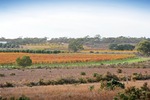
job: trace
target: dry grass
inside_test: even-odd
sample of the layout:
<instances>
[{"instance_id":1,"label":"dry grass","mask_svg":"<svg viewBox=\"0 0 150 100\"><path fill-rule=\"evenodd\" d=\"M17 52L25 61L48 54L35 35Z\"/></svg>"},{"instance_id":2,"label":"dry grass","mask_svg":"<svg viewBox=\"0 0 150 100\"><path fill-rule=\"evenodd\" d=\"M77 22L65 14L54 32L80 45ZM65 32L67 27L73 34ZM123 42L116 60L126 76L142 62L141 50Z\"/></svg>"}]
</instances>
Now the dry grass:
<instances>
[{"instance_id":1,"label":"dry grass","mask_svg":"<svg viewBox=\"0 0 150 100\"><path fill-rule=\"evenodd\" d=\"M23 48L26 49L41 50L47 49L54 50L68 50L68 44L63 44L59 43L61 44L57 43L44 43L46 44L43 43L41 44L32 44L22 45Z\"/></svg>"},{"instance_id":2,"label":"dry grass","mask_svg":"<svg viewBox=\"0 0 150 100\"><path fill-rule=\"evenodd\" d=\"M23 94L29 97L33 100L100 100L112 100L113 96L118 92L114 91L102 91L98 92L100 84L83 84L81 85L66 85L50 86L46 86L30 87L25 87L13 88L1 89L1 92L2 96L7 97L15 96L17 97ZM96 88L92 91L91 91L87 88L92 85L96 86L94 87Z\"/></svg>"},{"instance_id":3,"label":"dry grass","mask_svg":"<svg viewBox=\"0 0 150 100\"><path fill-rule=\"evenodd\" d=\"M99 90L100 86L100 83L94 83L92 84L88 84L72 85L68 85L46 86L28 87L24 87L6 88L0 88L1 95L5 97L9 97L13 96L18 97L22 95L23 94L31 98L31 100L112 100L115 95L122 90L118 89L113 91L103 90ZM127 87L131 86L135 86L138 87L142 86L144 82L148 82L146 83L150 84L150 81L148 80L146 81L142 81L130 82L127 84L125 83ZM89 90L89 87L93 85L94 86L94 90L92 91Z\"/></svg>"},{"instance_id":4,"label":"dry grass","mask_svg":"<svg viewBox=\"0 0 150 100\"><path fill-rule=\"evenodd\" d=\"M137 53L137 50L129 51L131 50L123 50L125 51L117 50L110 50L106 49L108 50L102 49L84 49L86 50L82 50L81 52L88 53L91 51L93 51L95 53L102 53L115 54L130 54Z\"/></svg>"}]
</instances>

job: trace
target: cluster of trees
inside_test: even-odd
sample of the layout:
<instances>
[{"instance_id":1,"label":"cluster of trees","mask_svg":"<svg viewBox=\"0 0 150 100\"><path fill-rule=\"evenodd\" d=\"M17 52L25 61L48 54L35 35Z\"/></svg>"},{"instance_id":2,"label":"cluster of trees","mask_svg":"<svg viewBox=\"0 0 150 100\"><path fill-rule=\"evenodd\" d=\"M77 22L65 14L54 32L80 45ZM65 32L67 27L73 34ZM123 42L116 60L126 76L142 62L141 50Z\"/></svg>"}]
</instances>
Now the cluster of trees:
<instances>
[{"instance_id":1,"label":"cluster of trees","mask_svg":"<svg viewBox=\"0 0 150 100\"><path fill-rule=\"evenodd\" d=\"M130 44L110 44L109 47L109 49L114 50L132 50L136 47Z\"/></svg>"},{"instance_id":2,"label":"cluster of trees","mask_svg":"<svg viewBox=\"0 0 150 100\"><path fill-rule=\"evenodd\" d=\"M0 48L19 48L19 45L11 43L0 43Z\"/></svg>"},{"instance_id":3,"label":"cluster of trees","mask_svg":"<svg viewBox=\"0 0 150 100\"><path fill-rule=\"evenodd\" d=\"M140 42L139 43L137 46L137 50L142 54L148 56L150 56L150 41L148 40L144 40Z\"/></svg>"},{"instance_id":4,"label":"cluster of trees","mask_svg":"<svg viewBox=\"0 0 150 100\"><path fill-rule=\"evenodd\" d=\"M77 52L77 51L85 49L83 47L83 39L75 39L77 40L73 40L69 43L68 47L69 51Z\"/></svg>"}]
</instances>

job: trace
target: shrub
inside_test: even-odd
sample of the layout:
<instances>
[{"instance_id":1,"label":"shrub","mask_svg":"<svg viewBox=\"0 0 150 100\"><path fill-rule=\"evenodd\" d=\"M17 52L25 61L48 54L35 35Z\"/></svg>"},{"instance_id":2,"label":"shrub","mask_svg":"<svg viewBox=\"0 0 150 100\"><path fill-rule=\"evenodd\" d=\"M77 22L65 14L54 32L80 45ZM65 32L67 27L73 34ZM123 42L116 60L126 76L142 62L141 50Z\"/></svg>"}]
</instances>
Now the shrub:
<instances>
[{"instance_id":1,"label":"shrub","mask_svg":"<svg viewBox=\"0 0 150 100\"><path fill-rule=\"evenodd\" d=\"M102 80L106 80L109 81L113 79L115 80L119 80L119 78L114 74L109 73L111 72L107 72L107 74L102 77Z\"/></svg>"},{"instance_id":2,"label":"shrub","mask_svg":"<svg viewBox=\"0 0 150 100\"><path fill-rule=\"evenodd\" d=\"M87 80L83 78L79 78L79 82L82 83L87 83Z\"/></svg>"},{"instance_id":3,"label":"shrub","mask_svg":"<svg viewBox=\"0 0 150 100\"><path fill-rule=\"evenodd\" d=\"M81 72L80 75L86 75L86 73L85 72Z\"/></svg>"},{"instance_id":4,"label":"shrub","mask_svg":"<svg viewBox=\"0 0 150 100\"><path fill-rule=\"evenodd\" d=\"M56 81L56 84L69 84L78 83L78 80L77 80L72 77L67 77L69 78L62 78Z\"/></svg>"},{"instance_id":5,"label":"shrub","mask_svg":"<svg viewBox=\"0 0 150 100\"><path fill-rule=\"evenodd\" d=\"M122 69L117 69L117 73L122 73Z\"/></svg>"},{"instance_id":6,"label":"shrub","mask_svg":"<svg viewBox=\"0 0 150 100\"><path fill-rule=\"evenodd\" d=\"M134 87L130 87L126 89L125 90L125 91L121 93L117 93L119 94L115 96L114 99L115 100L150 100L150 90L147 86L147 82L146 84L145 82L141 88L136 88L133 86Z\"/></svg>"},{"instance_id":7,"label":"shrub","mask_svg":"<svg viewBox=\"0 0 150 100\"><path fill-rule=\"evenodd\" d=\"M20 98L19 96L19 100L30 100L30 98L24 95L23 94Z\"/></svg>"},{"instance_id":8,"label":"shrub","mask_svg":"<svg viewBox=\"0 0 150 100\"><path fill-rule=\"evenodd\" d=\"M46 85L46 81L45 83L43 79L40 79L38 83L38 85Z\"/></svg>"},{"instance_id":9,"label":"shrub","mask_svg":"<svg viewBox=\"0 0 150 100\"><path fill-rule=\"evenodd\" d=\"M94 72L93 77L95 77L100 74L97 73L95 73Z\"/></svg>"},{"instance_id":10,"label":"shrub","mask_svg":"<svg viewBox=\"0 0 150 100\"><path fill-rule=\"evenodd\" d=\"M10 76L12 76L17 75L15 73L11 73Z\"/></svg>"},{"instance_id":11,"label":"shrub","mask_svg":"<svg viewBox=\"0 0 150 100\"><path fill-rule=\"evenodd\" d=\"M90 51L90 53L94 53L94 51Z\"/></svg>"},{"instance_id":12,"label":"shrub","mask_svg":"<svg viewBox=\"0 0 150 100\"><path fill-rule=\"evenodd\" d=\"M0 73L0 77L5 77L5 75Z\"/></svg>"},{"instance_id":13,"label":"shrub","mask_svg":"<svg viewBox=\"0 0 150 100\"><path fill-rule=\"evenodd\" d=\"M89 90L92 91L94 90L94 85L90 86L89 85Z\"/></svg>"},{"instance_id":14,"label":"shrub","mask_svg":"<svg viewBox=\"0 0 150 100\"><path fill-rule=\"evenodd\" d=\"M31 66L32 65L32 61L29 56L23 56L22 59L20 57L16 59L16 61L17 65L25 67L27 66Z\"/></svg>"},{"instance_id":15,"label":"shrub","mask_svg":"<svg viewBox=\"0 0 150 100\"><path fill-rule=\"evenodd\" d=\"M98 74L96 74L96 81L98 82L102 80L102 75Z\"/></svg>"},{"instance_id":16,"label":"shrub","mask_svg":"<svg viewBox=\"0 0 150 100\"><path fill-rule=\"evenodd\" d=\"M4 83L6 84L0 84L0 86L1 88L6 87L14 87L14 84L9 82ZM0 100L1 100L1 99L0 98Z\"/></svg>"},{"instance_id":17,"label":"shrub","mask_svg":"<svg viewBox=\"0 0 150 100\"><path fill-rule=\"evenodd\" d=\"M117 87L119 87L123 89L125 88L125 85L116 80L112 79L111 81L102 81L101 84L101 89L107 88L105 89L113 90Z\"/></svg>"}]
</instances>

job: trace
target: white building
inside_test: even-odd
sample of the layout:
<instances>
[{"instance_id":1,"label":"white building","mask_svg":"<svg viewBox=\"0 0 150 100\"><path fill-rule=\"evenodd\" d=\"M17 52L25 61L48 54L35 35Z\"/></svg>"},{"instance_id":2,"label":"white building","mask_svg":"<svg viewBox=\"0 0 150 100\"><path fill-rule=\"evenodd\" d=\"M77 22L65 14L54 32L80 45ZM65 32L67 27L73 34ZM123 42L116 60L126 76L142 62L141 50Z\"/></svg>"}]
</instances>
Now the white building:
<instances>
[{"instance_id":1,"label":"white building","mask_svg":"<svg viewBox=\"0 0 150 100\"><path fill-rule=\"evenodd\" d=\"M0 41L0 43L5 44L8 42L6 41Z\"/></svg>"}]
</instances>

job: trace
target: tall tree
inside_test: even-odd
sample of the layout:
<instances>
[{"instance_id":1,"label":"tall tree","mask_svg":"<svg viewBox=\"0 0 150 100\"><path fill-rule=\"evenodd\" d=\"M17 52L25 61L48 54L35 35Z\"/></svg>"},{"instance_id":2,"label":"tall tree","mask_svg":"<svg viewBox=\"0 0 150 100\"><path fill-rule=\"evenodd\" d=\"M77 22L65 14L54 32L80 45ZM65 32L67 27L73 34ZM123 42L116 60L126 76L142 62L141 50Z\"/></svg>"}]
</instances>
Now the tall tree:
<instances>
[{"instance_id":1,"label":"tall tree","mask_svg":"<svg viewBox=\"0 0 150 100\"><path fill-rule=\"evenodd\" d=\"M140 42L139 43L137 46L137 50L141 53L145 55L150 56L150 41L147 40L143 40Z\"/></svg>"},{"instance_id":2,"label":"tall tree","mask_svg":"<svg viewBox=\"0 0 150 100\"><path fill-rule=\"evenodd\" d=\"M73 40L69 43L68 48L70 50L74 52L76 52L80 50L81 50L85 49L83 47L83 41L85 40L81 39L77 39Z\"/></svg>"}]
</instances>

